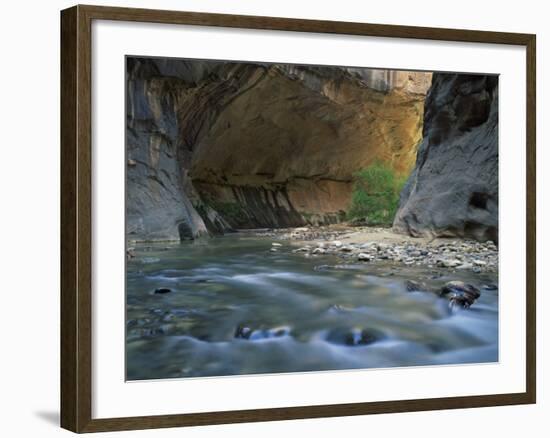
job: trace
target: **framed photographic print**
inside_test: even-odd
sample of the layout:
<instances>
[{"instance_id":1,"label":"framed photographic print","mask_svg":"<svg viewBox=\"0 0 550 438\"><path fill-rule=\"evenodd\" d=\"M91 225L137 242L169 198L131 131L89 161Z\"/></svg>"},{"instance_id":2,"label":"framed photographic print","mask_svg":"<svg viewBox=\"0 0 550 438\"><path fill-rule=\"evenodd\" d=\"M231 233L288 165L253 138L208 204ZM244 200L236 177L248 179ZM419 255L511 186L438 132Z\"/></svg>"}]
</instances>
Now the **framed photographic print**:
<instances>
[{"instance_id":1,"label":"framed photographic print","mask_svg":"<svg viewBox=\"0 0 550 438\"><path fill-rule=\"evenodd\" d=\"M76 6L61 12L62 223L61 354L61 424L76 432L151 428L535 403L535 35L525 34L88 6Z\"/></svg>"}]
</instances>

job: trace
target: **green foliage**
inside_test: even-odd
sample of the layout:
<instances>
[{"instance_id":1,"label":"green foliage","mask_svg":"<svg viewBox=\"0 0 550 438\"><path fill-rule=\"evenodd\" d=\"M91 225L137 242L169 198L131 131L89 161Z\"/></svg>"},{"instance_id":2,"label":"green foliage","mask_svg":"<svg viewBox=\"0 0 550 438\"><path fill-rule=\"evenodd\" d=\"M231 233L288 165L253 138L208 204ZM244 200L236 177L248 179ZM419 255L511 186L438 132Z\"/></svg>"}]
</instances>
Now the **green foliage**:
<instances>
[{"instance_id":1,"label":"green foliage","mask_svg":"<svg viewBox=\"0 0 550 438\"><path fill-rule=\"evenodd\" d=\"M247 222L249 219L245 211L241 205L237 203L233 202L210 201L211 207L220 214L233 225L239 225Z\"/></svg>"},{"instance_id":2,"label":"green foliage","mask_svg":"<svg viewBox=\"0 0 550 438\"><path fill-rule=\"evenodd\" d=\"M367 223L374 225L386 225L392 223L399 203L399 195L406 180L406 177L399 177L392 168L380 162L376 162L368 167L357 172L354 176L354 187L351 204L348 214L348 219L366 219Z\"/></svg>"}]
</instances>

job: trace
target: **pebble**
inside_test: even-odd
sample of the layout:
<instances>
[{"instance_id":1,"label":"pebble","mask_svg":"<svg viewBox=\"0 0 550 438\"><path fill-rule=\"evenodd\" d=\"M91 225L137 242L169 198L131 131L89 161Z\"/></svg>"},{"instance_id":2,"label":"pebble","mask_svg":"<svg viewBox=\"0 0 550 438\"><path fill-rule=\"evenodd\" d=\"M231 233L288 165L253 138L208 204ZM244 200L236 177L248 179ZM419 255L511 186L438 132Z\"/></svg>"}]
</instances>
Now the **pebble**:
<instances>
[{"instance_id":1,"label":"pebble","mask_svg":"<svg viewBox=\"0 0 550 438\"><path fill-rule=\"evenodd\" d=\"M421 266L443 268L447 272L455 270L471 272L476 274L498 272L498 247L492 242L479 242L471 240L457 239L439 239L432 241L410 239L405 237L401 240L379 242L375 241L353 242L354 236L372 232L379 235L392 234L388 229L373 227L350 227L340 224L332 226L305 227L285 229L269 229L257 232L256 235L283 240L300 241L312 241L310 245L305 245L292 250L293 253L301 253L306 257L323 254L333 255L347 261L351 259L374 262L381 261L387 264L410 266ZM273 253L284 244L272 241L272 247Z\"/></svg>"},{"instance_id":2,"label":"pebble","mask_svg":"<svg viewBox=\"0 0 550 438\"><path fill-rule=\"evenodd\" d=\"M442 259L444 260L439 260L437 261L437 265L443 267L456 267L462 264L463 263L459 260L455 259Z\"/></svg>"},{"instance_id":3,"label":"pebble","mask_svg":"<svg viewBox=\"0 0 550 438\"><path fill-rule=\"evenodd\" d=\"M374 258L370 255L365 253L359 253L357 257L358 260L363 261L369 261L373 259Z\"/></svg>"},{"instance_id":4,"label":"pebble","mask_svg":"<svg viewBox=\"0 0 550 438\"><path fill-rule=\"evenodd\" d=\"M165 294L170 293L173 291L169 288L160 287L162 288L157 288L154 290L154 294Z\"/></svg>"},{"instance_id":5,"label":"pebble","mask_svg":"<svg viewBox=\"0 0 550 438\"><path fill-rule=\"evenodd\" d=\"M253 341L264 339L279 338L277 337L289 336L291 333L291 329L286 326L277 327L269 329L256 329L254 330L247 326L241 326L241 325L236 328L234 336L235 338L248 340Z\"/></svg>"}]
</instances>

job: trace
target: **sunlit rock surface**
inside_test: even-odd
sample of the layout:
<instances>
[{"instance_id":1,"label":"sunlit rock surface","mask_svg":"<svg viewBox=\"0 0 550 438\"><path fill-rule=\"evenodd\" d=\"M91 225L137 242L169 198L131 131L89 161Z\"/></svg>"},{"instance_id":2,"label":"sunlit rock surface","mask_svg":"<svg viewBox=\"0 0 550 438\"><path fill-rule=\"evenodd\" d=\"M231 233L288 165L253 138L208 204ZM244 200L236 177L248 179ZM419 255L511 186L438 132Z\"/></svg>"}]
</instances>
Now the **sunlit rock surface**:
<instances>
[{"instance_id":1,"label":"sunlit rock surface","mask_svg":"<svg viewBox=\"0 0 550 438\"><path fill-rule=\"evenodd\" d=\"M332 223L341 220L350 203L353 173L377 160L387 163L401 174L408 174L415 164L417 147L421 141L425 95L431 83L431 74L354 68L274 65L156 59L127 58L127 232L130 239L141 240L184 239L235 228L274 227Z\"/></svg>"}]
</instances>

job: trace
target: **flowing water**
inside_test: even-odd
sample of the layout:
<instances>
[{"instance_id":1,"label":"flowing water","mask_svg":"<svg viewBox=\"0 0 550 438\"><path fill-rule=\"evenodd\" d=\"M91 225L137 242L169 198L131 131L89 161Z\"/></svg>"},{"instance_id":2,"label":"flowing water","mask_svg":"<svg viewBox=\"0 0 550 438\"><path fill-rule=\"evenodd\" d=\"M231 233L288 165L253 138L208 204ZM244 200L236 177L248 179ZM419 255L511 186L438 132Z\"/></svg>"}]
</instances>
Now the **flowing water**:
<instances>
[{"instance_id":1,"label":"flowing water","mask_svg":"<svg viewBox=\"0 0 550 438\"><path fill-rule=\"evenodd\" d=\"M136 257L127 263L127 344L126 359L128 380L365 368L493 362L498 360L498 290L483 289L484 285L497 283L497 274L479 274L430 270L425 268L363 263L355 265L345 265L334 256L305 257L291 252L295 247L285 241L278 252L270 252L272 240L236 234L223 237L171 245L136 246ZM468 310L450 309L447 300L429 292L408 292L404 286L407 279L422 281L435 289L452 280L466 281L481 289L482 297ZM159 288L169 289L164 293L154 293Z\"/></svg>"}]
</instances>

